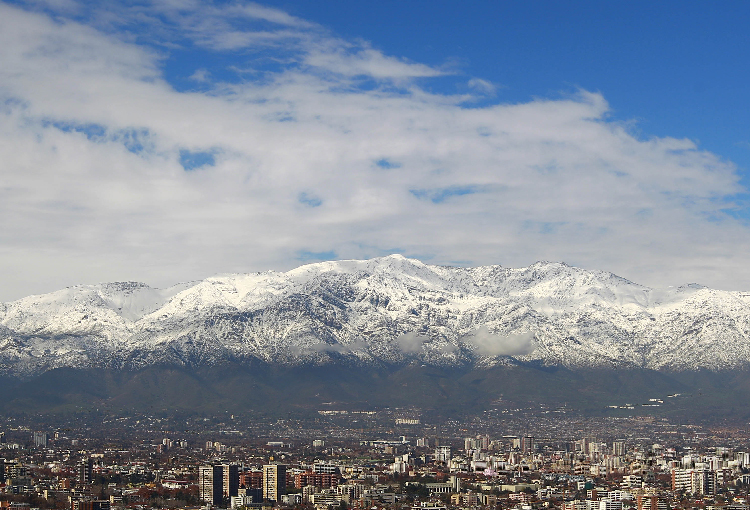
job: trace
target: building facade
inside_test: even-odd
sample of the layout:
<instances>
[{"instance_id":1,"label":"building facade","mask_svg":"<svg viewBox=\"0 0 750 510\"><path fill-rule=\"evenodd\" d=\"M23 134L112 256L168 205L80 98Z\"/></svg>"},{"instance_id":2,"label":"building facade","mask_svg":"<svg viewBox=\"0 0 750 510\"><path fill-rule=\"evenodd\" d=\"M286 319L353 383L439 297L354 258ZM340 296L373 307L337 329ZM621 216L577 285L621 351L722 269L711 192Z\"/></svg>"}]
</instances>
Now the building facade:
<instances>
[{"instance_id":1,"label":"building facade","mask_svg":"<svg viewBox=\"0 0 750 510\"><path fill-rule=\"evenodd\" d=\"M286 493L286 466L279 464L263 465L263 499L277 502L280 501L280 496Z\"/></svg>"},{"instance_id":2,"label":"building facade","mask_svg":"<svg viewBox=\"0 0 750 510\"><path fill-rule=\"evenodd\" d=\"M209 503L216 505L221 505L229 501L231 497L237 496L240 483L239 466L232 464L222 464L218 465L207 465L199 467L199 490L201 499Z\"/></svg>"}]
</instances>

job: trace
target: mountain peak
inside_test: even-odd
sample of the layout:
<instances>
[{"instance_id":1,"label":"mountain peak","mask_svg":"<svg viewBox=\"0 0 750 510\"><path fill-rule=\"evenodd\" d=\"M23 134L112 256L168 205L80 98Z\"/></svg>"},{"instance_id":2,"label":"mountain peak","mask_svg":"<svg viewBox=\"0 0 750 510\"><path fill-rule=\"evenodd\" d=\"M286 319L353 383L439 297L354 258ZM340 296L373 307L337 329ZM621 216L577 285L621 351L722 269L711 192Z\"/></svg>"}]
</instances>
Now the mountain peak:
<instances>
[{"instance_id":1,"label":"mountain peak","mask_svg":"<svg viewBox=\"0 0 750 510\"><path fill-rule=\"evenodd\" d=\"M678 369L750 366L750 302L734 293L719 291L703 292L696 298L698 286L691 285L673 289L650 289L603 271L592 271L557 262L540 261L521 269L486 266L471 268L429 265L397 254L372 259L318 262L287 271L223 275L159 290L135 281L73 287L42 296L32 296L0 306L0 369L6 373L30 373L58 366L111 366L123 368L162 364L198 366L233 361L244 363L253 360L290 365L341 362L367 365L413 363L443 366L501 363L508 359L572 367L625 366Z\"/></svg>"}]
</instances>

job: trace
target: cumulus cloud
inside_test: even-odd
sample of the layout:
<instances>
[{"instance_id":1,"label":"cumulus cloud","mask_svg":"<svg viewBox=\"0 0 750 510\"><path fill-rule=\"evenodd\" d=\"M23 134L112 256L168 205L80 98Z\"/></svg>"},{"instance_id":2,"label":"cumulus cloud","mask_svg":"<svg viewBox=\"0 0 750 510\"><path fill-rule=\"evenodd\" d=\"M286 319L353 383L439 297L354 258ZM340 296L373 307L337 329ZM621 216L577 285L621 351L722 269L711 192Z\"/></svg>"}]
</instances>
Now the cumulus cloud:
<instances>
[{"instance_id":1,"label":"cumulus cloud","mask_svg":"<svg viewBox=\"0 0 750 510\"><path fill-rule=\"evenodd\" d=\"M505 335L495 334L491 333L486 326L482 326L473 333L462 338L462 340L473 348L476 353L486 356L519 356L528 354L532 352L534 348L534 335L530 333L525 333Z\"/></svg>"},{"instance_id":2,"label":"cumulus cloud","mask_svg":"<svg viewBox=\"0 0 750 510\"><path fill-rule=\"evenodd\" d=\"M36 11L0 3L0 280L0 300L96 281L139 280L161 287L218 273L293 268L309 253L361 259L397 251L438 263L525 265L541 259L610 270L643 284L662 285L694 281L723 288L750 288L750 238L747 226L735 218L732 197L743 191L735 166L681 138L641 138L608 117L609 107L603 95L584 91L570 97L466 108L468 97L430 92L420 84L446 71L382 53L364 41L343 41L320 26L253 3L212 4L186 1L119 6L115 3L91 4L74 16L75 2L47 2ZM189 52L197 46L217 57L242 57L233 79L210 58L185 71L183 91L166 66L175 52ZM489 85L476 78L472 85L485 100Z\"/></svg>"}]
</instances>

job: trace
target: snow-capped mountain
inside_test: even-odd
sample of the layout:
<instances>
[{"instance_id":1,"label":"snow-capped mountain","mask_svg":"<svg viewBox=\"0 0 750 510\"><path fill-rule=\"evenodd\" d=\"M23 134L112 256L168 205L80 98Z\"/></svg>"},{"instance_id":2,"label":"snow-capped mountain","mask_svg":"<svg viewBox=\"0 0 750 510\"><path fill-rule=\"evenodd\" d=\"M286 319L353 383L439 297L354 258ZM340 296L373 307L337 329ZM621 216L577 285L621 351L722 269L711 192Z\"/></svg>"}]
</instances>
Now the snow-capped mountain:
<instances>
[{"instance_id":1,"label":"snow-capped mountain","mask_svg":"<svg viewBox=\"0 0 750 510\"><path fill-rule=\"evenodd\" d=\"M0 374L31 376L59 366L137 368L156 364L197 366L256 360L287 365L329 363L344 360L349 363L382 365L413 362L445 366L488 366L532 361L569 367L632 367L673 370L742 368L750 365L750 293L718 291L695 285L666 289L650 289L603 271L590 271L558 263L539 262L521 269L490 266L467 268L426 265L419 261L394 255L382 258L309 264L290 271L223 275L159 290L137 282L77 286L0 305Z\"/></svg>"}]
</instances>

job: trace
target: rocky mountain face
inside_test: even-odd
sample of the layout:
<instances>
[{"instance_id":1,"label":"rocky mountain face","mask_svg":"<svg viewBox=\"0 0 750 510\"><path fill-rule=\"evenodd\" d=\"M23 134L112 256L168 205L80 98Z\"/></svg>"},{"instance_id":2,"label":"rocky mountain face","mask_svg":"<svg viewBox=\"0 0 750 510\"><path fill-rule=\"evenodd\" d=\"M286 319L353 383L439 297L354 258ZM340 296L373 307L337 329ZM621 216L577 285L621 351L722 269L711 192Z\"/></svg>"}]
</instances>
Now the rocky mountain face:
<instances>
[{"instance_id":1,"label":"rocky mountain face","mask_svg":"<svg viewBox=\"0 0 750 510\"><path fill-rule=\"evenodd\" d=\"M223 275L159 290L140 283L115 283L80 286L0 304L0 375L30 377L58 367L136 369L157 365L197 367L258 361L288 366L318 366L333 363L367 366L419 364L443 367L487 367L531 362L573 368L639 368L671 371L739 369L750 366L750 293L718 291L694 285L665 289L647 288L606 272L585 270L560 263L539 262L521 269L488 266L472 268L433 266L397 255L368 260L328 262L306 265L290 271Z\"/></svg>"}]
</instances>

